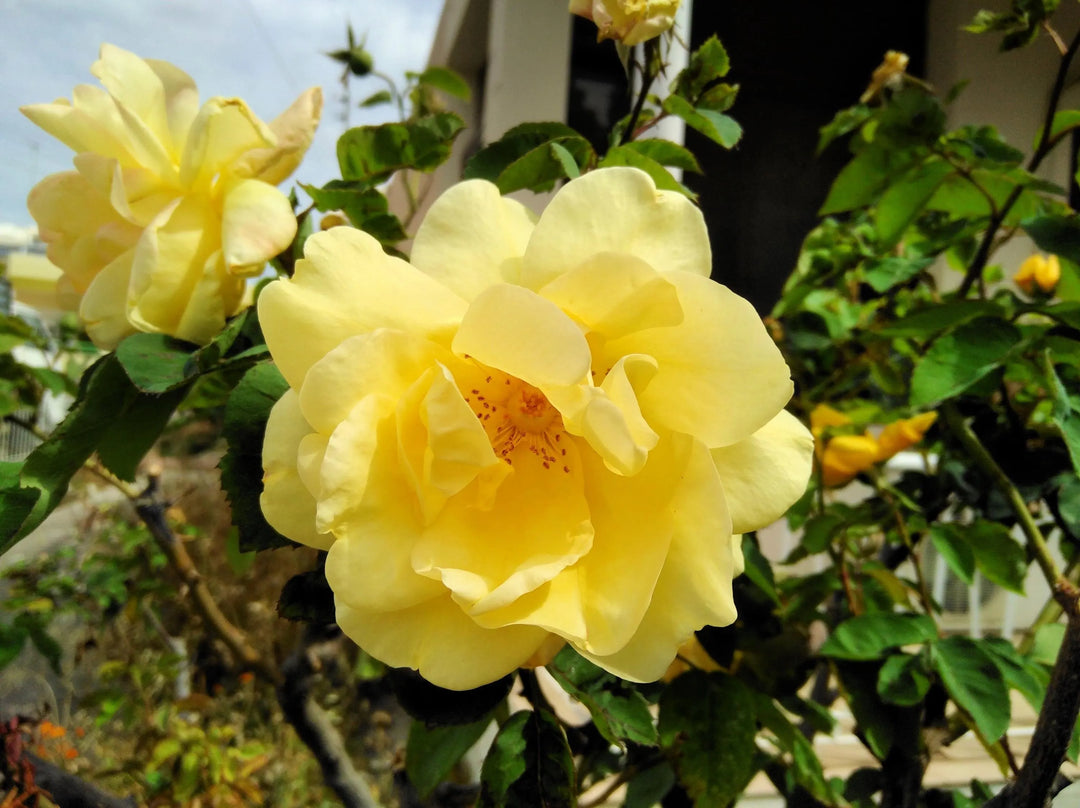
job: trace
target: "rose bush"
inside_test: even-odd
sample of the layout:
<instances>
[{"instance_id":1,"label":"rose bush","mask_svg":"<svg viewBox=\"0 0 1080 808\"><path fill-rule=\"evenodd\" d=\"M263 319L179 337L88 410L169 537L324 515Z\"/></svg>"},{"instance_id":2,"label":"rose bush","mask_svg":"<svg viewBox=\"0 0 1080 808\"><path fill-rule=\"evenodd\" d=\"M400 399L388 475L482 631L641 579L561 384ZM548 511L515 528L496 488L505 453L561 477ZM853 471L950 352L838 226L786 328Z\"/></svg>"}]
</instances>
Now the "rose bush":
<instances>
[{"instance_id":1,"label":"rose bush","mask_svg":"<svg viewBox=\"0 0 1080 808\"><path fill-rule=\"evenodd\" d=\"M657 189L648 175L635 169L611 168L588 173L562 187L539 219L485 181L462 182L437 199L415 237L410 264L385 254L376 240L343 226L311 236L293 277L270 284L259 298L259 315L271 354L290 387L271 412L264 445L263 511L271 525L298 542L329 551L325 574L335 594L338 624L362 647L389 665L413 667L434 684L461 690L493 681L552 647L553 635L611 672L632 680L656 680L696 628L733 621L732 578L742 570L739 534L769 524L803 493L811 466L812 438L783 408L793 392L787 366L750 304L710 279L711 253L703 217L685 196Z\"/></svg>"},{"instance_id":2,"label":"rose bush","mask_svg":"<svg viewBox=\"0 0 1080 808\"><path fill-rule=\"evenodd\" d=\"M213 97L200 107L194 80L170 63L144 59L114 46L105 45L91 71L105 87L76 86L72 100L23 107L24 115L75 151L75 171L52 174L32 189L27 203L53 262L64 272L64 280L81 296L79 313L92 340L106 350L134 331L160 332L197 343L207 343L241 307L247 277L258 273L266 262L290 244L298 226L287 198L275 187L296 168L311 141L321 112L321 90L312 87L270 125L264 124L241 99Z\"/></svg>"},{"instance_id":3,"label":"rose bush","mask_svg":"<svg viewBox=\"0 0 1080 808\"><path fill-rule=\"evenodd\" d=\"M570 12L594 21L598 28L598 40L615 39L627 46L633 46L660 35L672 27L681 0L570 0L569 7Z\"/></svg>"}]
</instances>

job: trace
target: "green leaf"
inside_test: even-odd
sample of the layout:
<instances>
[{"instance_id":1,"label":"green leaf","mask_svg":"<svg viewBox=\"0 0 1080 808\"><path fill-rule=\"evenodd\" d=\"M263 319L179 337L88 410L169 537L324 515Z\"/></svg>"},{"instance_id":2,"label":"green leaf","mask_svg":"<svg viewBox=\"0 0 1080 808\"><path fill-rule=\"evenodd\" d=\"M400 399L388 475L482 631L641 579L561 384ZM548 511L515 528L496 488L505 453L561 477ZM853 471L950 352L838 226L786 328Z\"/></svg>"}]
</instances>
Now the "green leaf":
<instances>
[{"instance_id":1,"label":"green leaf","mask_svg":"<svg viewBox=\"0 0 1080 808\"><path fill-rule=\"evenodd\" d=\"M669 95L662 103L663 110L680 118L689 126L716 143L727 149L733 148L742 137L742 128L734 119L720 112L703 107L694 107L690 102L678 95Z\"/></svg>"},{"instance_id":2,"label":"green leaf","mask_svg":"<svg viewBox=\"0 0 1080 808\"><path fill-rule=\"evenodd\" d=\"M730 68L730 59L719 39L714 34L691 54L687 67L679 73L674 84L674 92L692 103L696 103L701 95L707 88L726 76Z\"/></svg>"},{"instance_id":3,"label":"green leaf","mask_svg":"<svg viewBox=\"0 0 1080 808\"><path fill-rule=\"evenodd\" d=\"M140 462L161 435L167 423L190 388L184 386L159 395L140 393L133 390L122 411L105 429L99 440L97 451L98 458L107 469L122 480L133 481Z\"/></svg>"},{"instance_id":4,"label":"green leaf","mask_svg":"<svg viewBox=\"0 0 1080 808\"><path fill-rule=\"evenodd\" d=\"M745 565L744 574L755 586L777 606L781 605L771 564L762 554L756 537L744 535L742 542L742 548Z\"/></svg>"},{"instance_id":5,"label":"green leaf","mask_svg":"<svg viewBox=\"0 0 1080 808\"><path fill-rule=\"evenodd\" d=\"M879 673L877 684L878 695L887 703L903 706L913 706L921 703L929 689L931 681L922 656L918 655L896 654L887 658Z\"/></svg>"},{"instance_id":6,"label":"green leaf","mask_svg":"<svg viewBox=\"0 0 1080 808\"><path fill-rule=\"evenodd\" d=\"M243 377L230 395L225 407L224 435L229 449L220 462L222 488L229 499L233 523L238 529L239 549L245 552L289 545L289 541L274 530L265 520L259 502L263 487L262 446L266 422L273 405L289 387L274 364L264 362L255 365Z\"/></svg>"},{"instance_id":7,"label":"green leaf","mask_svg":"<svg viewBox=\"0 0 1080 808\"><path fill-rule=\"evenodd\" d=\"M573 760L562 728L555 717L546 710L516 712L501 728L482 766L479 808L522 808L527 805L542 808L571 808L575 803L575 788Z\"/></svg>"},{"instance_id":8,"label":"green leaf","mask_svg":"<svg viewBox=\"0 0 1080 808\"><path fill-rule=\"evenodd\" d=\"M915 277L934 261L930 258L907 258L895 256L889 256L882 258L875 258L866 262L864 266L864 277L867 283L877 292L882 294L899 285L905 283Z\"/></svg>"},{"instance_id":9,"label":"green leaf","mask_svg":"<svg viewBox=\"0 0 1080 808\"><path fill-rule=\"evenodd\" d=\"M468 83L456 71L443 67L429 67L420 74L417 80L419 84L428 86L439 90L459 99L466 101L470 100L471 93Z\"/></svg>"},{"instance_id":10,"label":"green leaf","mask_svg":"<svg viewBox=\"0 0 1080 808\"><path fill-rule=\"evenodd\" d=\"M755 739L757 728L754 693L737 679L726 674L691 671L675 679L660 697L659 728L662 746L672 751L678 780L699 808L722 808L732 803L743 791L755 773Z\"/></svg>"},{"instance_id":11,"label":"green leaf","mask_svg":"<svg viewBox=\"0 0 1080 808\"><path fill-rule=\"evenodd\" d=\"M360 181L372 186L382 182L400 169L412 169L430 172L449 157L454 139L464 127L464 121L455 113L439 112L409 122L357 127L348 130L337 141L337 154L343 180Z\"/></svg>"},{"instance_id":12,"label":"green leaf","mask_svg":"<svg viewBox=\"0 0 1080 808\"><path fill-rule=\"evenodd\" d=\"M1034 662L1050 667L1054 665L1062 644L1066 626L1062 623L1050 623L1039 627L1036 632L1033 644L1027 656Z\"/></svg>"},{"instance_id":13,"label":"green leaf","mask_svg":"<svg viewBox=\"0 0 1080 808\"><path fill-rule=\"evenodd\" d=\"M20 655L28 635L26 627L14 622L10 624L0 623L0 672Z\"/></svg>"},{"instance_id":14,"label":"green leaf","mask_svg":"<svg viewBox=\"0 0 1080 808\"><path fill-rule=\"evenodd\" d=\"M1022 545L1015 540L1007 528L1002 524L985 520L980 520L966 526L957 526L956 530L960 532L969 545L974 555L979 570L986 579L1012 592L1023 595L1028 562L1026 553Z\"/></svg>"},{"instance_id":15,"label":"green leaf","mask_svg":"<svg viewBox=\"0 0 1080 808\"><path fill-rule=\"evenodd\" d=\"M1008 686L1020 692L1036 712L1041 711L1049 675L1037 662L1020 654L1009 640L999 637L983 638L983 647L998 666Z\"/></svg>"},{"instance_id":16,"label":"green leaf","mask_svg":"<svg viewBox=\"0 0 1080 808\"><path fill-rule=\"evenodd\" d=\"M568 645L545 667L565 691L589 710L598 731L611 743L622 746L627 742L654 746L659 741L647 701L632 685L606 672L582 657Z\"/></svg>"},{"instance_id":17,"label":"green leaf","mask_svg":"<svg viewBox=\"0 0 1080 808\"><path fill-rule=\"evenodd\" d=\"M335 621L336 610L333 592L327 583L322 565L317 569L311 570L296 574L286 582L278 599L276 610L279 616L287 620L304 622L319 625L332 625Z\"/></svg>"},{"instance_id":18,"label":"green leaf","mask_svg":"<svg viewBox=\"0 0 1080 808\"><path fill-rule=\"evenodd\" d=\"M670 141L662 139L643 139L631 141L618 148L630 149L664 166L679 168L685 171L701 173L701 168L695 156L689 149Z\"/></svg>"},{"instance_id":19,"label":"green leaf","mask_svg":"<svg viewBox=\"0 0 1080 808\"><path fill-rule=\"evenodd\" d=\"M900 175L912 161L912 157L906 153L902 154L889 149L864 148L840 171L818 213L822 216L854 210L870 205L888 185L892 177Z\"/></svg>"},{"instance_id":20,"label":"green leaf","mask_svg":"<svg viewBox=\"0 0 1080 808\"><path fill-rule=\"evenodd\" d=\"M1075 263L1080 262L1080 217L1073 215L1062 215L1050 214L1026 219L1020 224L1040 249L1046 252L1056 254Z\"/></svg>"},{"instance_id":21,"label":"green leaf","mask_svg":"<svg viewBox=\"0 0 1080 808\"><path fill-rule=\"evenodd\" d=\"M830 122L821 128L816 152L819 156L834 140L855 130L872 117L873 111L870 107L864 104L858 104L853 107L839 111Z\"/></svg>"},{"instance_id":22,"label":"green leaf","mask_svg":"<svg viewBox=\"0 0 1080 808\"><path fill-rule=\"evenodd\" d=\"M935 549L944 559L950 570L961 580L969 586L973 584L976 562L974 551L964 537L962 528L954 524L944 524L940 523L932 526L929 531L929 536Z\"/></svg>"},{"instance_id":23,"label":"green leaf","mask_svg":"<svg viewBox=\"0 0 1080 808\"><path fill-rule=\"evenodd\" d=\"M509 130L502 138L477 152L467 163L463 175L465 179L480 178L494 182L503 194L525 188L536 191L550 190L556 181L571 176L567 169L565 156L551 148L556 144L569 154L577 171L595 162L595 153L587 140L574 130L562 123L545 122L522 124Z\"/></svg>"},{"instance_id":24,"label":"green leaf","mask_svg":"<svg viewBox=\"0 0 1080 808\"><path fill-rule=\"evenodd\" d=\"M1000 366L1020 341L1020 332L1012 324L998 318L984 317L964 324L951 333L938 338L915 366L912 378L910 404L914 409L924 409L957 395Z\"/></svg>"},{"instance_id":25,"label":"green leaf","mask_svg":"<svg viewBox=\"0 0 1080 808\"><path fill-rule=\"evenodd\" d=\"M387 90L380 90L363 99L358 105L362 108L368 108L393 101L393 95Z\"/></svg>"},{"instance_id":26,"label":"green leaf","mask_svg":"<svg viewBox=\"0 0 1080 808\"><path fill-rule=\"evenodd\" d=\"M23 612L17 615L13 623L25 629L26 635L31 641L33 645L49 664L52 671L58 675L62 675L61 665L63 650L60 644L47 630L47 624L39 615L29 612Z\"/></svg>"},{"instance_id":27,"label":"green leaf","mask_svg":"<svg viewBox=\"0 0 1080 808\"><path fill-rule=\"evenodd\" d=\"M658 189L676 191L685 195L692 199L696 199L696 194L677 181L666 168L658 162L642 153L629 144L612 147L600 162L598 167L623 166L631 166L646 172L653 180Z\"/></svg>"},{"instance_id":28,"label":"green leaf","mask_svg":"<svg viewBox=\"0 0 1080 808\"><path fill-rule=\"evenodd\" d=\"M1071 398L1055 369L1052 354L1048 349L1044 356L1044 368L1050 388L1053 392L1054 404L1051 417L1059 430L1073 464L1074 471L1080 476L1080 399Z\"/></svg>"},{"instance_id":29,"label":"green leaf","mask_svg":"<svg viewBox=\"0 0 1080 808\"><path fill-rule=\"evenodd\" d=\"M658 805L675 783L676 777L674 770L671 765L665 762L644 770L635 775L628 784L622 808L653 808Z\"/></svg>"},{"instance_id":30,"label":"green leaf","mask_svg":"<svg viewBox=\"0 0 1080 808\"><path fill-rule=\"evenodd\" d=\"M1007 730L1010 718L1009 694L1001 672L994 660L983 648L980 642L964 636L951 636L938 641L932 645L932 662L950 696L972 719L979 732L988 743L996 742Z\"/></svg>"},{"instance_id":31,"label":"green leaf","mask_svg":"<svg viewBox=\"0 0 1080 808\"><path fill-rule=\"evenodd\" d=\"M882 613L873 613L852 617L839 624L820 649L820 655L849 660L871 660L881 658L888 649L900 646L927 642L937 638L937 631L933 620L925 615Z\"/></svg>"},{"instance_id":32,"label":"green leaf","mask_svg":"<svg viewBox=\"0 0 1080 808\"><path fill-rule=\"evenodd\" d=\"M342 210L354 226L368 233L385 245L393 245L405 239L407 235L399 218L388 211L388 202L384 194L363 181L332 180L321 188L300 184L310 196L319 211Z\"/></svg>"},{"instance_id":33,"label":"green leaf","mask_svg":"<svg viewBox=\"0 0 1080 808\"><path fill-rule=\"evenodd\" d=\"M416 720L411 725L406 746L405 768L409 779L423 800L446 778L461 758L480 738L491 723L489 716L472 723L452 726L428 727L422 722Z\"/></svg>"},{"instance_id":34,"label":"green leaf","mask_svg":"<svg viewBox=\"0 0 1080 808\"><path fill-rule=\"evenodd\" d=\"M753 700L755 713L759 722L774 735L780 748L791 755L793 765L791 770L797 783L805 789L818 801L827 805L832 805L837 803L834 793L824 775L821 762L809 740L803 734L777 707L770 696L759 692L753 692Z\"/></svg>"},{"instance_id":35,"label":"green leaf","mask_svg":"<svg viewBox=\"0 0 1080 808\"><path fill-rule=\"evenodd\" d=\"M1080 127L1080 110L1058 110L1055 114L1051 124L1050 135L1051 140L1059 138L1067 132ZM1036 138L1036 142L1041 135L1042 127Z\"/></svg>"},{"instance_id":36,"label":"green leaf","mask_svg":"<svg viewBox=\"0 0 1080 808\"><path fill-rule=\"evenodd\" d=\"M877 202L874 219L878 230L881 249L889 249L898 243L909 226L923 210L939 186L954 170L952 166L943 160L931 159L906 173L887 188Z\"/></svg>"},{"instance_id":37,"label":"green leaf","mask_svg":"<svg viewBox=\"0 0 1080 808\"><path fill-rule=\"evenodd\" d=\"M562 165L563 170L568 178L574 179L580 176L580 169L574 157L568 149L557 141L551 141L550 146L553 153Z\"/></svg>"},{"instance_id":38,"label":"green leaf","mask_svg":"<svg viewBox=\"0 0 1080 808\"><path fill-rule=\"evenodd\" d=\"M960 325L980 317L989 316L1004 316L1004 310L998 305L988 301L966 300L931 305L907 315L879 329L879 335L891 337L927 337L940 331Z\"/></svg>"},{"instance_id":39,"label":"green leaf","mask_svg":"<svg viewBox=\"0 0 1080 808\"><path fill-rule=\"evenodd\" d=\"M400 705L412 718L424 722L427 726L468 724L479 720L487 715L509 696L515 677L508 675L499 680L468 691L453 691L436 686L425 680L415 671L405 668L389 669L387 676Z\"/></svg>"}]
</instances>

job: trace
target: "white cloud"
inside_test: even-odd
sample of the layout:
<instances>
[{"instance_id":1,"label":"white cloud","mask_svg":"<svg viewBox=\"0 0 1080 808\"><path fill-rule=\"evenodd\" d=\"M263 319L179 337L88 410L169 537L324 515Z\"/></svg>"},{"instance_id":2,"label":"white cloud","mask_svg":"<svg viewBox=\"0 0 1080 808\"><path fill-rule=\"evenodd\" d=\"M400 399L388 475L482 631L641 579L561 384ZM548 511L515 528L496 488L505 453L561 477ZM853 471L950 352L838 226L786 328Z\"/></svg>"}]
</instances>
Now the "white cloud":
<instances>
[{"instance_id":1,"label":"white cloud","mask_svg":"<svg viewBox=\"0 0 1080 808\"><path fill-rule=\"evenodd\" d=\"M75 84L97 82L88 72L102 42L110 42L144 56L170 61L194 76L203 98L219 95L243 97L264 120L271 120L305 88L322 85L326 99L323 122L312 149L294 179L319 184L336 176L335 142L345 127L341 124L341 66L323 53L345 46L347 21L360 36L367 34L367 45L378 69L400 81L405 70L420 70L427 60L442 0L128 0L0 0L0 74L5 78L0 84L0 222L31 223L24 201L31 187L45 175L71 169L71 151L29 122L18 111L18 106L69 97ZM389 107L366 111L355 108L356 102L380 88L375 80L353 81L351 124L378 122L394 114Z\"/></svg>"}]
</instances>

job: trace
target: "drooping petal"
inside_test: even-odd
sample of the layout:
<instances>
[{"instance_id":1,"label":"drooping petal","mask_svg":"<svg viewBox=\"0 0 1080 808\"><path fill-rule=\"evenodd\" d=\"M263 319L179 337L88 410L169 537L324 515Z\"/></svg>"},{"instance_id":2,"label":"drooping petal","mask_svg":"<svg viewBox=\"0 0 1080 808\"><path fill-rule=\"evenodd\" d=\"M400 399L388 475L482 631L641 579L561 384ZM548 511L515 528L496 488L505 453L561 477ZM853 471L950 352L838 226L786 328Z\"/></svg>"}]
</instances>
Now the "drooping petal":
<instances>
[{"instance_id":1,"label":"drooping petal","mask_svg":"<svg viewBox=\"0 0 1080 808\"><path fill-rule=\"evenodd\" d=\"M610 363L627 354L646 354L657 359L658 372L638 398L643 417L655 428L661 427L694 435L711 448L729 445L745 438L769 422L791 397L793 388L786 363L749 302L707 278L679 271L665 275L677 288L685 319L678 326L647 329L608 343L599 350L600 361Z\"/></svg>"},{"instance_id":2,"label":"drooping petal","mask_svg":"<svg viewBox=\"0 0 1080 808\"><path fill-rule=\"evenodd\" d=\"M255 149L275 146L275 135L250 109L245 102L237 98L210 98L203 106L193 122L181 159L179 180L184 186L207 185L214 176L233 163L244 154Z\"/></svg>"},{"instance_id":3,"label":"drooping petal","mask_svg":"<svg viewBox=\"0 0 1080 808\"><path fill-rule=\"evenodd\" d=\"M840 485L853 479L857 474L870 468L877 462L879 448L876 440L868 435L838 435L827 441L821 454L822 480L826 486Z\"/></svg>"},{"instance_id":4,"label":"drooping petal","mask_svg":"<svg viewBox=\"0 0 1080 808\"><path fill-rule=\"evenodd\" d=\"M349 337L316 362L307 373L300 391L300 405L306 418L314 429L329 435L347 418L355 405L366 396L381 395L393 401L399 399L424 372L435 364L443 353L435 344L409 333L388 329L377 329L372 332Z\"/></svg>"},{"instance_id":5,"label":"drooping petal","mask_svg":"<svg viewBox=\"0 0 1080 808\"><path fill-rule=\"evenodd\" d=\"M417 669L423 678L440 687L455 690L472 689L494 681L512 672L538 651L549 635L544 630L529 626L515 626L494 630L481 629L447 597L440 597L400 611L364 611L350 607L337 596L337 622L345 633L367 651L388 665Z\"/></svg>"},{"instance_id":6,"label":"drooping petal","mask_svg":"<svg viewBox=\"0 0 1080 808\"><path fill-rule=\"evenodd\" d=\"M142 121L164 147L170 151L175 151L167 113L165 88L160 77L145 60L122 48L106 43L101 46L99 59L90 68L91 73L99 79L115 100L126 107L131 113Z\"/></svg>"},{"instance_id":7,"label":"drooping petal","mask_svg":"<svg viewBox=\"0 0 1080 808\"><path fill-rule=\"evenodd\" d=\"M586 174L561 188L541 215L525 252L522 283L529 288L539 289L598 253L621 253L641 260L661 272L682 271L708 277L712 268L711 253L706 226L700 210L682 194L657 189L652 179L642 171L628 168L612 168Z\"/></svg>"},{"instance_id":8,"label":"drooping petal","mask_svg":"<svg viewBox=\"0 0 1080 808\"><path fill-rule=\"evenodd\" d=\"M413 550L413 566L419 573L441 580L462 607L474 616L503 607L546 583L589 551L593 536L588 504L583 493L582 461L572 441L565 437L559 443L564 454L546 461L538 448L522 443L512 455L513 473L502 481L491 509L481 510L462 497L452 498Z\"/></svg>"},{"instance_id":9,"label":"drooping petal","mask_svg":"<svg viewBox=\"0 0 1080 808\"><path fill-rule=\"evenodd\" d=\"M488 182L475 180L453 186L441 195L430 208L415 236L410 259L412 264L469 302L495 283L520 283L522 257L536 221L535 215L519 202L500 195L497 187Z\"/></svg>"},{"instance_id":10,"label":"drooping petal","mask_svg":"<svg viewBox=\"0 0 1080 808\"><path fill-rule=\"evenodd\" d=\"M378 241L356 229L340 227L310 236L305 245L306 260L298 262L292 280L268 285L259 296L259 315L267 343L277 365L292 387L300 388L309 367L348 337L387 327L446 344L465 310L464 301L405 262L386 255Z\"/></svg>"},{"instance_id":11,"label":"drooping petal","mask_svg":"<svg viewBox=\"0 0 1080 808\"><path fill-rule=\"evenodd\" d=\"M79 314L92 341L102 350L112 350L122 338L134 332L134 328L128 318L128 294L134 258L134 250L129 250L116 258L98 272L89 285L80 303Z\"/></svg>"},{"instance_id":12,"label":"drooping petal","mask_svg":"<svg viewBox=\"0 0 1080 808\"><path fill-rule=\"evenodd\" d=\"M583 382L589 372L591 359L589 346L579 327L553 303L524 288L507 284L500 284L488 288L472 301L453 340L452 349L460 356L470 356L485 365L502 371L536 387L571 385Z\"/></svg>"},{"instance_id":13,"label":"drooping petal","mask_svg":"<svg viewBox=\"0 0 1080 808\"><path fill-rule=\"evenodd\" d=\"M300 163L311 143L320 120L323 101L320 87L312 87L300 95L293 104L270 123L269 128L277 139L274 147L254 149L242 155L233 166L233 174L242 177L249 177L276 186L290 176Z\"/></svg>"},{"instance_id":14,"label":"drooping petal","mask_svg":"<svg viewBox=\"0 0 1080 808\"><path fill-rule=\"evenodd\" d=\"M559 276L540 290L540 294L557 305L593 332L607 340L616 339L634 331L657 327L676 326L682 321L683 315L676 288L664 275L642 260L628 255L616 253L598 253L579 266Z\"/></svg>"},{"instance_id":15,"label":"drooping petal","mask_svg":"<svg viewBox=\"0 0 1080 808\"><path fill-rule=\"evenodd\" d=\"M252 275L260 272L265 263L288 247L296 233L297 221L287 198L275 187L259 180L249 179L230 182L224 187L221 231L223 255L227 270L234 275Z\"/></svg>"},{"instance_id":16,"label":"drooping petal","mask_svg":"<svg viewBox=\"0 0 1080 808\"><path fill-rule=\"evenodd\" d=\"M301 440L312 431L299 408L299 399L295 391L288 389L271 410L267 423L263 447L264 488L260 500L261 509L270 525L281 534L297 542L323 550L329 549L334 540L333 534L316 532L316 500L300 478L297 469L297 456Z\"/></svg>"},{"instance_id":17,"label":"drooping petal","mask_svg":"<svg viewBox=\"0 0 1080 808\"><path fill-rule=\"evenodd\" d=\"M187 73L168 62L152 59L144 60L159 78L165 91L165 108L172 145L170 151L172 159L179 164L190 129L199 109L197 88L193 80Z\"/></svg>"},{"instance_id":18,"label":"drooping petal","mask_svg":"<svg viewBox=\"0 0 1080 808\"><path fill-rule=\"evenodd\" d=\"M676 491L672 511L675 515L673 538L646 612L637 630L627 644L614 653L602 655L579 649L589 659L614 674L633 681L654 681L664 674L679 648L697 630L706 625L725 626L736 618L732 586L736 563L733 553L730 517L726 509L722 485L709 453L703 445L694 441L682 484Z\"/></svg>"},{"instance_id":19,"label":"drooping petal","mask_svg":"<svg viewBox=\"0 0 1080 808\"><path fill-rule=\"evenodd\" d=\"M783 411L749 437L737 443L710 451L723 483L735 533L739 534L759 529L779 519L804 492L812 468L814 440L809 431L790 413Z\"/></svg>"},{"instance_id":20,"label":"drooping petal","mask_svg":"<svg viewBox=\"0 0 1080 808\"><path fill-rule=\"evenodd\" d=\"M879 462L886 460L918 443L937 420L937 412L927 412L908 419L903 419L889 424L884 427L877 439L878 449L877 458Z\"/></svg>"},{"instance_id":21,"label":"drooping petal","mask_svg":"<svg viewBox=\"0 0 1080 808\"><path fill-rule=\"evenodd\" d=\"M140 330L166 333L195 342L204 344L223 327L226 316L234 312L225 310L223 283L228 280L221 270L217 221L213 210L199 197L187 196L168 207L144 231L135 250L130 295L133 305L128 315ZM234 289L229 296L234 302L239 298ZM238 278L228 282L243 285Z\"/></svg>"}]
</instances>

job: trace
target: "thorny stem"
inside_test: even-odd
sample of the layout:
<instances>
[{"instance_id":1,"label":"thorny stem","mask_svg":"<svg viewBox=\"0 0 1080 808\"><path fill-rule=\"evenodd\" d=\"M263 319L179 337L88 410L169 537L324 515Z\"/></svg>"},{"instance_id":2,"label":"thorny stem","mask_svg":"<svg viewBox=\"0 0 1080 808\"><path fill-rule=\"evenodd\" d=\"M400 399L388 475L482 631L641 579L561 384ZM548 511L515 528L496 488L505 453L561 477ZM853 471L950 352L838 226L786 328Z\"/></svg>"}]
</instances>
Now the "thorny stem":
<instances>
[{"instance_id":1,"label":"thorny stem","mask_svg":"<svg viewBox=\"0 0 1080 808\"><path fill-rule=\"evenodd\" d=\"M620 145L625 145L633 138L637 124L653 82L657 74L648 67L649 59L647 54L642 69L642 86L632 111L630 119L620 138Z\"/></svg>"},{"instance_id":2,"label":"thorny stem","mask_svg":"<svg viewBox=\"0 0 1080 808\"><path fill-rule=\"evenodd\" d=\"M1080 31L1078 31L1063 54L1056 74L1038 143L1026 169L1033 173L1059 140L1051 137L1051 128L1065 85L1066 78L1070 65L1080 46ZM973 285L982 280L982 274L989 259L996 234L1013 206L1022 194L1022 186L1017 184L998 211L992 216L974 257L957 292L959 298L965 298ZM1054 37L1060 51L1060 37Z\"/></svg>"}]
</instances>

